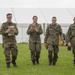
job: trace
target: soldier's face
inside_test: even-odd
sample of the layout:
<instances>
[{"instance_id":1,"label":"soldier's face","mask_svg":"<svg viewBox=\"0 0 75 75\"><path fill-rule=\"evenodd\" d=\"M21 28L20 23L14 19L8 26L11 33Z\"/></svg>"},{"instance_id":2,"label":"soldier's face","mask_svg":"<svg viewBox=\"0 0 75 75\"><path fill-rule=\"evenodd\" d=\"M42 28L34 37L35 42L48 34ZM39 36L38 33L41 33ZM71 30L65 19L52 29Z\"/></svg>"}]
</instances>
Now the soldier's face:
<instances>
[{"instance_id":1,"label":"soldier's face","mask_svg":"<svg viewBox=\"0 0 75 75\"><path fill-rule=\"evenodd\" d=\"M38 19L39 18L35 17L33 19L33 23L37 23Z\"/></svg>"},{"instance_id":2,"label":"soldier's face","mask_svg":"<svg viewBox=\"0 0 75 75\"><path fill-rule=\"evenodd\" d=\"M12 15L8 15L7 17L7 21L10 22L12 21Z\"/></svg>"},{"instance_id":3,"label":"soldier's face","mask_svg":"<svg viewBox=\"0 0 75 75\"><path fill-rule=\"evenodd\" d=\"M55 24L56 24L57 19L56 18L52 18L52 23Z\"/></svg>"}]
</instances>

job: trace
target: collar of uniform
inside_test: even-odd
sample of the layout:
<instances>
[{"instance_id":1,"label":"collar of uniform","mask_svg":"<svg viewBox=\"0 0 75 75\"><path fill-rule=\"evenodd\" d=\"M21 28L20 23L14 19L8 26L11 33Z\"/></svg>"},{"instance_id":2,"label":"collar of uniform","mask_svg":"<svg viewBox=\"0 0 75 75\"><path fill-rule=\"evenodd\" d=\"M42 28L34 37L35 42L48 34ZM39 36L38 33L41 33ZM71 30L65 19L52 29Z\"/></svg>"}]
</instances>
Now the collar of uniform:
<instances>
[{"instance_id":1,"label":"collar of uniform","mask_svg":"<svg viewBox=\"0 0 75 75\"><path fill-rule=\"evenodd\" d=\"M13 22L8 22L7 20L7 22L10 26L12 23Z\"/></svg>"},{"instance_id":2,"label":"collar of uniform","mask_svg":"<svg viewBox=\"0 0 75 75\"><path fill-rule=\"evenodd\" d=\"M37 25L39 24L37 23L32 23L33 26L34 24Z\"/></svg>"},{"instance_id":3,"label":"collar of uniform","mask_svg":"<svg viewBox=\"0 0 75 75\"><path fill-rule=\"evenodd\" d=\"M52 24L52 23L50 24L54 26L58 24L56 23L57 24Z\"/></svg>"}]
</instances>

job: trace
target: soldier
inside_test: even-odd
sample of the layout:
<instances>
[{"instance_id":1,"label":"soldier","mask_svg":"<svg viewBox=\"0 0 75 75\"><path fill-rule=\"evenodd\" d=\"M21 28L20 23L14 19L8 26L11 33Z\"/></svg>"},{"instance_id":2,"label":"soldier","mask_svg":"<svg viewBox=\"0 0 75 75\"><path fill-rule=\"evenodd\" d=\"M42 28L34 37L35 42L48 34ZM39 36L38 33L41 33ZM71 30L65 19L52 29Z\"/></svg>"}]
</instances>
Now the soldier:
<instances>
[{"instance_id":1,"label":"soldier","mask_svg":"<svg viewBox=\"0 0 75 75\"><path fill-rule=\"evenodd\" d=\"M59 46L58 48L59 40L59 34L62 38L62 30L60 25L56 23L57 19L56 17L52 17L52 23L48 25L47 30L46 28L46 33L44 41L45 45L48 50L48 55L49 61L49 65L56 65L56 62L58 58ZM61 41L62 43L62 40Z\"/></svg>"},{"instance_id":2,"label":"soldier","mask_svg":"<svg viewBox=\"0 0 75 75\"><path fill-rule=\"evenodd\" d=\"M75 67L75 16L73 19L74 23L70 25L70 26L66 35L66 41L68 45L68 49L70 49L70 51L72 46L72 51L74 56L74 61L73 59L74 65Z\"/></svg>"},{"instance_id":3,"label":"soldier","mask_svg":"<svg viewBox=\"0 0 75 75\"><path fill-rule=\"evenodd\" d=\"M11 21L12 19L12 15L13 14L9 13L5 16L7 17L7 22L3 23L1 28L1 32L3 41L3 44L4 52L6 60L7 68L10 68L10 62L11 64L10 55L10 51L12 55L12 63L14 67L17 67L16 61L17 57L18 51L16 44L17 42L16 41L16 37L14 36L18 35L18 30L16 24Z\"/></svg>"},{"instance_id":4,"label":"soldier","mask_svg":"<svg viewBox=\"0 0 75 75\"><path fill-rule=\"evenodd\" d=\"M31 57L33 65L37 64L35 63L39 64L39 61L41 49L41 41L40 36L43 32L40 24L37 23L38 17L37 16L33 16L32 20L33 18L33 23L29 25L27 32L28 35L30 35L29 40L29 48L31 52Z\"/></svg>"}]
</instances>

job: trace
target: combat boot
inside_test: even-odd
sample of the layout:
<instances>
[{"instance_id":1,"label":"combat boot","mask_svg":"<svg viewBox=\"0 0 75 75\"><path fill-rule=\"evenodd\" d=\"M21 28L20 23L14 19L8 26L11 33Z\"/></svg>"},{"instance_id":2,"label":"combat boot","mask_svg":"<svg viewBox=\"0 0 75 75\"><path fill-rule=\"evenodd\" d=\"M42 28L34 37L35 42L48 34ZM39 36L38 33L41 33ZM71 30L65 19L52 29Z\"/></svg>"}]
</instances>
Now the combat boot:
<instances>
[{"instance_id":1,"label":"combat boot","mask_svg":"<svg viewBox=\"0 0 75 75\"><path fill-rule=\"evenodd\" d=\"M35 60L32 60L33 65L35 65Z\"/></svg>"},{"instance_id":2,"label":"combat boot","mask_svg":"<svg viewBox=\"0 0 75 75\"><path fill-rule=\"evenodd\" d=\"M53 61L53 65L55 66L56 64L57 63Z\"/></svg>"},{"instance_id":3,"label":"combat boot","mask_svg":"<svg viewBox=\"0 0 75 75\"><path fill-rule=\"evenodd\" d=\"M56 63L57 60L53 59L53 64L55 67Z\"/></svg>"},{"instance_id":4,"label":"combat boot","mask_svg":"<svg viewBox=\"0 0 75 75\"><path fill-rule=\"evenodd\" d=\"M56 64L54 61L53 63L54 67Z\"/></svg>"},{"instance_id":5,"label":"combat boot","mask_svg":"<svg viewBox=\"0 0 75 75\"><path fill-rule=\"evenodd\" d=\"M49 65L52 65L52 61L50 59L49 61Z\"/></svg>"},{"instance_id":6,"label":"combat boot","mask_svg":"<svg viewBox=\"0 0 75 75\"><path fill-rule=\"evenodd\" d=\"M10 63L7 63L7 68L10 68Z\"/></svg>"},{"instance_id":7,"label":"combat boot","mask_svg":"<svg viewBox=\"0 0 75 75\"><path fill-rule=\"evenodd\" d=\"M36 58L36 63L39 64L39 60L37 59Z\"/></svg>"},{"instance_id":8,"label":"combat boot","mask_svg":"<svg viewBox=\"0 0 75 75\"><path fill-rule=\"evenodd\" d=\"M13 61L12 59L12 63L14 67L17 67L17 65L14 59Z\"/></svg>"}]
</instances>

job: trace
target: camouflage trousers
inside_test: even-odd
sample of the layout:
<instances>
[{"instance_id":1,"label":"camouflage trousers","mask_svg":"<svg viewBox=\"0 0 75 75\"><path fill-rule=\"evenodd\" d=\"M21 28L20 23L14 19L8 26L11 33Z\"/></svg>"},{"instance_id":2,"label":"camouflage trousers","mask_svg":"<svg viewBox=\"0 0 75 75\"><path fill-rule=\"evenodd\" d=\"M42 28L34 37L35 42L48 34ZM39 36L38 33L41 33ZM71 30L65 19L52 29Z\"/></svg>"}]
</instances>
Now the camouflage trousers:
<instances>
[{"instance_id":1,"label":"camouflage trousers","mask_svg":"<svg viewBox=\"0 0 75 75\"><path fill-rule=\"evenodd\" d=\"M75 65L75 47L72 47L72 51L74 58L73 62L74 62Z\"/></svg>"},{"instance_id":2,"label":"camouflage trousers","mask_svg":"<svg viewBox=\"0 0 75 75\"><path fill-rule=\"evenodd\" d=\"M48 45L48 54L49 62L56 62L58 58L58 55L59 49L58 45Z\"/></svg>"},{"instance_id":3,"label":"camouflage trousers","mask_svg":"<svg viewBox=\"0 0 75 75\"><path fill-rule=\"evenodd\" d=\"M31 52L31 60L35 60L40 58L41 47L41 43L37 43L31 42L29 44L29 48Z\"/></svg>"},{"instance_id":4,"label":"camouflage trousers","mask_svg":"<svg viewBox=\"0 0 75 75\"><path fill-rule=\"evenodd\" d=\"M10 63L11 62L10 53L12 56L12 60L16 60L17 59L18 51L17 46L14 44L4 44L4 52L6 60L6 63Z\"/></svg>"}]
</instances>

